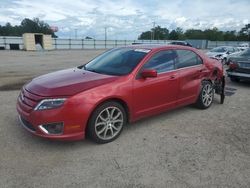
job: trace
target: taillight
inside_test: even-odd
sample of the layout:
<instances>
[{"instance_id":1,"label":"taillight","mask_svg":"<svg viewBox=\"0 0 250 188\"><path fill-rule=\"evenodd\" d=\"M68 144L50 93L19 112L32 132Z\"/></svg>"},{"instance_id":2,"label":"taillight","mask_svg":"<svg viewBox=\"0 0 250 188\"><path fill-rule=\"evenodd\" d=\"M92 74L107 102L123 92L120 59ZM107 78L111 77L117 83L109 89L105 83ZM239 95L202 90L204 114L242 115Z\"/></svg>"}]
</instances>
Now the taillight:
<instances>
[{"instance_id":1,"label":"taillight","mask_svg":"<svg viewBox=\"0 0 250 188\"><path fill-rule=\"evenodd\" d=\"M229 64L229 68L232 70L236 69L237 67L238 69L238 64L234 62L230 62Z\"/></svg>"}]
</instances>

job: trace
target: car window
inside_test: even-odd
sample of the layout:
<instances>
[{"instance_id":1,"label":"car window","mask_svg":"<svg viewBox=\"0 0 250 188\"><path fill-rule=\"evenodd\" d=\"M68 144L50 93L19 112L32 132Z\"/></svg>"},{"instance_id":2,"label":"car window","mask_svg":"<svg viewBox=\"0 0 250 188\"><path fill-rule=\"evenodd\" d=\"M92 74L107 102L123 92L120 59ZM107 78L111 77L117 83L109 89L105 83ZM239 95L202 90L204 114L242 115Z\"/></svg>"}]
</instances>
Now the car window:
<instances>
[{"instance_id":1,"label":"car window","mask_svg":"<svg viewBox=\"0 0 250 188\"><path fill-rule=\"evenodd\" d=\"M241 51L237 48L234 48L235 53L236 52L237 52Z\"/></svg>"},{"instance_id":2,"label":"car window","mask_svg":"<svg viewBox=\"0 0 250 188\"><path fill-rule=\"evenodd\" d=\"M231 53L235 52L234 51L234 48L227 48L227 51Z\"/></svg>"},{"instance_id":3,"label":"car window","mask_svg":"<svg viewBox=\"0 0 250 188\"><path fill-rule=\"evenodd\" d=\"M244 56L250 56L250 48L248 49L244 51L243 51L241 55Z\"/></svg>"},{"instance_id":4,"label":"car window","mask_svg":"<svg viewBox=\"0 0 250 188\"><path fill-rule=\"evenodd\" d=\"M222 53L226 52L226 49L222 47L217 47L213 49L209 52L215 52Z\"/></svg>"},{"instance_id":5,"label":"car window","mask_svg":"<svg viewBox=\"0 0 250 188\"><path fill-rule=\"evenodd\" d=\"M175 64L175 63L177 56L175 52L171 50L167 50L165 51L161 51L153 55L153 56L143 67L143 69L153 69L157 71L159 73L166 72L172 70L174 70Z\"/></svg>"},{"instance_id":6,"label":"car window","mask_svg":"<svg viewBox=\"0 0 250 188\"><path fill-rule=\"evenodd\" d=\"M193 52L189 50L176 50L176 52L178 56L178 60L176 64L176 68L182 68L186 67L193 66L197 65L202 64L202 59L197 55Z\"/></svg>"}]
</instances>

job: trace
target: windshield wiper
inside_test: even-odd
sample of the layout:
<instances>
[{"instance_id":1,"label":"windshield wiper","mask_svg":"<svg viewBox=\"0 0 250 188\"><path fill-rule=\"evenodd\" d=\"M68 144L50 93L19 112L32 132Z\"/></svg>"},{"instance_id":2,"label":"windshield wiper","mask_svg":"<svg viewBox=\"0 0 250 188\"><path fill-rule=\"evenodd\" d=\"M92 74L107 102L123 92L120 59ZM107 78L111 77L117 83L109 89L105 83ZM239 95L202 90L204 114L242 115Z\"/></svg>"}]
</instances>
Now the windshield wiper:
<instances>
[{"instance_id":1,"label":"windshield wiper","mask_svg":"<svg viewBox=\"0 0 250 188\"><path fill-rule=\"evenodd\" d=\"M101 72L96 70L97 69L87 69L85 66L84 69L85 70L92 72L99 73L100 74L104 74L102 73Z\"/></svg>"}]
</instances>

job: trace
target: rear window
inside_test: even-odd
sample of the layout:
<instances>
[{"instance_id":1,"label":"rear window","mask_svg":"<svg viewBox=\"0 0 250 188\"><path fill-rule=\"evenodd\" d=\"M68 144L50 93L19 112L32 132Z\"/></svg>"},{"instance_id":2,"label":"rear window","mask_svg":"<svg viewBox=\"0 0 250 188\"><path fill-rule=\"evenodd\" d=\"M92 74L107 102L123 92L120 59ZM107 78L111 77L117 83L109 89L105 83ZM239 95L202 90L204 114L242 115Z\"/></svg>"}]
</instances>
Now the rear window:
<instances>
[{"instance_id":1,"label":"rear window","mask_svg":"<svg viewBox=\"0 0 250 188\"><path fill-rule=\"evenodd\" d=\"M189 50L176 50L176 52L178 56L178 60L176 66L176 68L181 68L193 66L197 65L202 64L202 60L201 59L198 55L193 52Z\"/></svg>"}]
</instances>

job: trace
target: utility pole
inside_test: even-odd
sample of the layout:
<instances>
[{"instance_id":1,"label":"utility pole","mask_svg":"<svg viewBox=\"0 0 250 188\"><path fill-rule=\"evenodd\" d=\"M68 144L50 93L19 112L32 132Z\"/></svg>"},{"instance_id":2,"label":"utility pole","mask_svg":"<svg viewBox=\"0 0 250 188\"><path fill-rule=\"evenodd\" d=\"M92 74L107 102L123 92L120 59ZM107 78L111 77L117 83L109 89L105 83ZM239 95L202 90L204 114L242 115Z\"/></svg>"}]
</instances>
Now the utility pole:
<instances>
[{"instance_id":1,"label":"utility pole","mask_svg":"<svg viewBox=\"0 0 250 188\"><path fill-rule=\"evenodd\" d=\"M153 24L153 28L151 34L151 40L154 40L155 36L154 38L155 34L155 26L156 22L154 20Z\"/></svg>"},{"instance_id":2,"label":"utility pole","mask_svg":"<svg viewBox=\"0 0 250 188\"><path fill-rule=\"evenodd\" d=\"M107 27L105 27L105 42L107 39Z\"/></svg>"},{"instance_id":3,"label":"utility pole","mask_svg":"<svg viewBox=\"0 0 250 188\"><path fill-rule=\"evenodd\" d=\"M107 45L107 27L105 27L105 49Z\"/></svg>"},{"instance_id":4,"label":"utility pole","mask_svg":"<svg viewBox=\"0 0 250 188\"><path fill-rule=\"evenodd\" d=\"M153 25L153 41L155 38L155 26L156 22L154 20Z\"/></svg>"}]
</instances>

